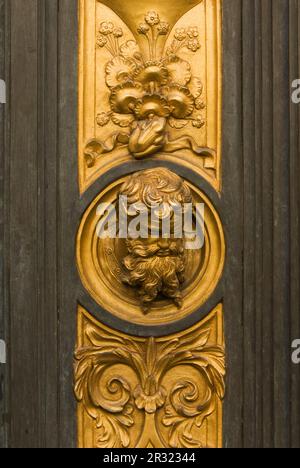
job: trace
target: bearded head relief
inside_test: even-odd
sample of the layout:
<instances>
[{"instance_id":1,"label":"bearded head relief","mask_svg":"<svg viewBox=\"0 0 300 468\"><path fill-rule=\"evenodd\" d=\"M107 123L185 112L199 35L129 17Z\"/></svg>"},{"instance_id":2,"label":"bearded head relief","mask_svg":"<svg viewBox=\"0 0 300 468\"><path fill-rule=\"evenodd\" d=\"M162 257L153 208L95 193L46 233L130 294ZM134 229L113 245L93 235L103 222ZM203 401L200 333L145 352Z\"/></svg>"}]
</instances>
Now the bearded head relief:
<instances>
[{"instance_id":1,"label":"bearded head relief","mask_svg":"<svg viewBox=\"0 0 300 468\"><path fill-rule=\"evenodd\" d=\"M156 300L160 294L163 296L172 300L179 309L182 305L182 295L180 289L185 280L185 260L183 242L178 240L172 244L168 239L163 246L158 239L140 240L127 240L127 246L129 254L125 259L123 263L128 273L124 278L124 282L131 286L136 288L141 301L141 305L142 309L145 313L149 312L152 302Z\"/></svg>"},{"instance_id":2,"label":"bearded head relief","mask_svg":"<svg viewBox=\"0 0 300 468\"><path fill-rule=\"evenodd\" d=\"M164 168L156 168L136 173L129 177L121 189L119 196L127 200L128 206L144 207L144 218L147 222L147 232L143 231L143 235L137 236L129 236L126 242L128 255L122 260L125 270L123 282L135 289L140 299L142 309L145 314L149 312L154 301L163 297L173 301L178 308L182 308L182 286L185 281L185 270L186 264L185 241L182 231L177 229L176 213L182 216L186 205L192 203L191 193L187 184L176 174ZM128 223L133 216L129 208L128 213Z\"/></svg>"}]
</instances>

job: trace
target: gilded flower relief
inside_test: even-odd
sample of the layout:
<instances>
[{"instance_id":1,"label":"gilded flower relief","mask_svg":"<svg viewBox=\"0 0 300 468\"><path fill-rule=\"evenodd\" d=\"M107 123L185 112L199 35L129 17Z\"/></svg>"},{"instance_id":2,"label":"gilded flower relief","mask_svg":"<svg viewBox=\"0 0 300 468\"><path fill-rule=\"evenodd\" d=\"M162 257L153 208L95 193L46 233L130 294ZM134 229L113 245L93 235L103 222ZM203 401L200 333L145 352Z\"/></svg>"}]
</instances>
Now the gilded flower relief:
<instances>
[{"instance_id":1,"label":"gilded flower relief","mask_svg":"<svg viewBox=\"0 0 300 468\"><path fill-rule=\"evenodd\" d=\"M225 391L224 379L225 373L224 347L217 338L216 331L222 316L221 310L216 309L203 323L192 329L167 339L157 338L137 339L114 331L95 323L88 314L84 312L82 343L78 348L75 355L75 394L87 418L86 423L91 429L85 428L84 434L94 432L94 447L106 448L146 447L151 444L157 447L182 448L197 448L218 445L216 417Z\"/></svg>"},{"instance_id":2,"label":"gilded flower relief","mask_svg":"<svg viewBox=\"0 0 300 468\"><path fill-rule=\"evenodd\" d=\"M176 28L169 45L161 57L162 46L170 34L170 25L161 19L157 12L151 11L146 14L142 23L137 26L137 34L147 43L148 56L141 53L138 43L133 40L125 40L122 28L111 21L100 22L96 39L97 50L105 49L111 57L105 67L105 81L109 94L109 109L99 109L96 118L97 125L102 128L110 124L116 125L116 131L104 141L94 139L88 142L84 151L87 167L93 167L97 159L119 147L126 147L136 160L155 155L159 152L171 153L187 149L203 159L203 167L214 168L215 158L215 150L199 147L192 136L184 135L171 139L168 129L181 130L185 128L200 129L205 125L206 106L201 79L193 75L191 64L180 55L182 51L192 54L198 54L202 47L198 27Z\"/></svg>"}]
</instances>

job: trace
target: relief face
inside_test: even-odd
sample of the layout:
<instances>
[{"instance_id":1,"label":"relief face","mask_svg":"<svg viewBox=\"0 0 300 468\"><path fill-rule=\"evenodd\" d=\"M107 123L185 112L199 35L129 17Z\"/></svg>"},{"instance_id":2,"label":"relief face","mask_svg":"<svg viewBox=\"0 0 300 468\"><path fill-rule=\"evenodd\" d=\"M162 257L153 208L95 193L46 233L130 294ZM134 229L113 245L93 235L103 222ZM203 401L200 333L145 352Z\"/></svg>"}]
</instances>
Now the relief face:
<instances>
[{"instance_id":1,"label":"relief face","mask_svg":"<svg viewBox=\"0 0 300 468\"><path fill-rule=\"evenodd\" d=\"M158 325L173 322L190 315L206 302L216 288L222 274L225 258L225 244L223 231L220 219L213 205L203 192L168 169L162 168L154 168L149 170L138 172L116 181L99 194L85 212L78 234L77 243L77 263L82 282L87 290L99 305L121 319L137 324L148 325ZM200 210L202 243L194 240L197 236L199 221L198 206L203 206L203 214Z\"/></svg>"},{"instance_id":2,"label":"relief face","mask_svg":"<svg viewBox=\"0 0 300 468\"><path fill-rule=\"evenodd\" d=\"M144 214L148 219L148 228L144 238L127 239L126 243L128 254L123 261L126 272L123 281L136 289L140 298L142 309L145 313L149 312L152 303L160 294L165 297L171 299L178 308L182 308L182 297L181 288L185 281L185 272L186 260L184 239L181 232L176 235L175 216L175 207L182 218L177 218L181 225L185 206L192 203L191 191L188 186L179 176L164 168L157 168L144 171L134 174L125 182L120 191L120 197L125 197L130 205L139 206L144 210ZM168 221L168 233L164 232L163 220ZM158 226L154 226L154 211L159 212L155 221ZM153 232L156 227L157 232L155 238Z\"/></svg>"}]
</instances>

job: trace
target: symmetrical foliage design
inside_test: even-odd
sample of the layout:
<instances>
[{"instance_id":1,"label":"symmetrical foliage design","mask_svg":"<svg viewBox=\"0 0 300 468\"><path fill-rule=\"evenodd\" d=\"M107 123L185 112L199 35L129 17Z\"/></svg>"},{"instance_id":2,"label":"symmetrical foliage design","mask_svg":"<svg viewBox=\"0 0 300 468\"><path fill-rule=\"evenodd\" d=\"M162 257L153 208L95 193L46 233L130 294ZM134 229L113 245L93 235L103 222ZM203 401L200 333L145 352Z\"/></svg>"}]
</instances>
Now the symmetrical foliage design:
<instances>
[{"instance_id":1,"label":"symmetrical foliage design","mask_svg":"<svg viewBox=\"0 0 300 468\"><path fill-rule=\"evenodd\" d=\"M201 428L205 420L215 411L217 402L223 399L225 389L224 385L225 367L223 346L209 344L211 328L198 329L179 337L166 340L152 338L140 340L113 332L108 332L88 322L84 331L90 345L77 350L75 356L75 393L78 401L82 403L87 413L95 422L97 430L97 447L132 447L130 429L135 423L136 412L142 412L144 419L143 425L149 427L147 419L158 415L159 411L163 411L162 424L167 430L167 439L160 433L159 424L150 426L160 440L163 447L201 447L203 442L194 438L193 433L194 427ZM197 381L192 374L179 380L171 390L167 391L167 381L166 376L169 371L177 369L182 366L190 366L200 374ZM130 377L130 373L126 372L125 376L114 370L117 365L127 366L135 374L138 384L134 383ZM149 439L155 437L149 433Z\"/></svg>"},{"instance_id":2,"label":"symmetrical foliage design","mask_svg":"<svg viewBox=\"0 0 300 468\"><path fill-rule=\"evenodd\" d=\"M127 145L130 152L134 157L139 159L153 154L159 151L172 152L185 148L191 149L194 153L206 157L211 157L215 153L207 148L199 148L193 138L186 136L170 141L166 129L168 125L175 129L182 129L190 123L196 128L201 128L205 123L202 112L205 107L205 103L202 97L203 87L200 78L193 76L190 63L180 57L180 51L185 49L195 54L200 48L198 27L179 28L175 30L173 39L162 57L158 55L157 46L160 40L171 32L169 24L161 19L156 11L150 11L145 15L144 22L137 27L138 33L144 37L148 44L148 57L143 56L137 43L132 40L121 42L123 35L122 28L115 26L113 22L107 21L101 23L96 42L98 48L106 48L112 57L105 67L106 84L110 92L110 110L97 113L97 124L103 128L110 122L122 128L122 132L114 135L106 142L92 141L86 146L85 155L88 166L93 166L96 158L102 154L112 151L116 146Z\"/></svg>"}]
</instances>

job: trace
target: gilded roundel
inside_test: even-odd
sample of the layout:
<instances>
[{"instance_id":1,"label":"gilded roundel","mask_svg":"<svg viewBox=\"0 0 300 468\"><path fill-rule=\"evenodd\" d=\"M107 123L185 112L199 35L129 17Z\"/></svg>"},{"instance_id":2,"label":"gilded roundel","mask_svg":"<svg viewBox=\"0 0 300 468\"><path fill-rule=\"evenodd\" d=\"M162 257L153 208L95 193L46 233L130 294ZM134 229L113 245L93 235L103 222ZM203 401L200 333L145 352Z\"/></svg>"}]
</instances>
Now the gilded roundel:
<instances>
[{"instance_id":1,"label":"gilded roundel","mask_svg":"<svg viewBox=\"0 0 300 468\"><path fill-rule=\"evenodd\" d=\"M171 323L185 318L203 305L215 290L222 274L225 256L225 247L224 236L220 219L212 203L202 191L167 168L154 168L138 172L118 180L109 186L96 197L84 214L78 234L77 245L77 261L81 279L87 291L102 308L121 319L140 325L158 325Z\"/></svg>"}]
</instances>

